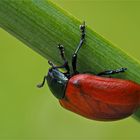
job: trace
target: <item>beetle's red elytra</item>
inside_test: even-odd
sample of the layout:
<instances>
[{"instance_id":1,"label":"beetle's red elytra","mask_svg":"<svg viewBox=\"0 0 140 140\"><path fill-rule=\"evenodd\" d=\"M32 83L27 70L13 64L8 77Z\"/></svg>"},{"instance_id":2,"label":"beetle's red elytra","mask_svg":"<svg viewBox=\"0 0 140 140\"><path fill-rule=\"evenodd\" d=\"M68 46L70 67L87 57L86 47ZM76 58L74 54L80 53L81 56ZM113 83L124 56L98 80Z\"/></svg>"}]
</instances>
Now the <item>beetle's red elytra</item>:
<instances>
[{"instance_id":1,"label":"beetle's red elytra","mask_svg":"<svg viewBox=\"0 0 140 140\"><path fill-rule=\"evenodd\" d=\"M61 105L65 108L71 111L90 119L99 120L116 120L127 117L134 113L136 110L140 105L140 86L137 84L131 81L113 78L109 78L101 77L89 74L80 74L72 77L69 81L66 89L65 96L63 99L59 100Z\"/></svg>"},{"instance_id":2,"label":"beetle's red elytra","mask_svg":"<svg viewBox=\"0 0 140 140\"><path fill-rule=\"evenodd\" d=\"M37 85L39 88L43 86L46 79L50 89L54 96L58 99L60 103L64 108L89 119L95 120L106 121L112 121L122 119L127 117L133 114L140 106L140 85L132 81L123 79L111 78L110 75L115 74L126 72L127 68L121 68L114 70L107 70L99 73L95 75L88 73L81 73L77 71L77 55L85 40L85 23L80 26L81 34L81 38L79 44L74 53L72 57L72 73L71 71L68 62L65 57L63 45L58 44L58 48L61 56L64 63L62 66L56 66L50 61L48 61L51 66L49 70L47 75L45 75L42 83ZM66 72L59 71L60 68L65 68ZM104 77L105 75L109 75L109 77Z\"/></svg>"}]
</instances>

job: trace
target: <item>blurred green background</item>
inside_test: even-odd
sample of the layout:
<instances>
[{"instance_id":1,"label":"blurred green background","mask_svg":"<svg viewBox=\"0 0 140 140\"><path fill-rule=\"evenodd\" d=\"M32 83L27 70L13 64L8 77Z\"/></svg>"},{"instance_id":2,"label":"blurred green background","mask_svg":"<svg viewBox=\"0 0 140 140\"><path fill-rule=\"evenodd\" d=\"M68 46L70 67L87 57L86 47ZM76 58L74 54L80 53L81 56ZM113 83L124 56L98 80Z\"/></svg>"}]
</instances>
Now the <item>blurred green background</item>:
<instances>
[{"instance_id":1,"label":"blurred green background","mask_svg":"<svg viewBox=\"0 0 140 140\"><path fill-rule=\"evenodd\" d=\"M114 122L102 122L89 120L63 109L59 104L56 98L52 95L47 86L41 89L36 89L36 84L42 80L43 75L47 72L48 68L47 60L42 57L30 49L21 42L0 28L0 140L7 139L34 139L59 140L57 139L66 140L130 140L140 140L140 123L131 117L126 119ZM100 0L96 1L92 0L52 0L82 21L85 20L88 25L97 32L99 33L133 57L138 61L140 60L140 45L139 41L140 33L140 1L113 1Z\"/></svg>"}]
</instances>

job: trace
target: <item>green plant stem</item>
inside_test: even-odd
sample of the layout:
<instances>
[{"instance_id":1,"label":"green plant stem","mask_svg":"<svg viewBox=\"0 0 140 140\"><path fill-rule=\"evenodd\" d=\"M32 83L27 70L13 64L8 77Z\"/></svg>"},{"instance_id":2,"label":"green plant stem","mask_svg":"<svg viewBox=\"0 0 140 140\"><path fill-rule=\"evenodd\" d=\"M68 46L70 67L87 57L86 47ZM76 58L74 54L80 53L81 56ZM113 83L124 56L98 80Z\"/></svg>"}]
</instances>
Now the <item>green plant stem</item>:
<instances>
[{"instance_id":1,"label":"green plant stem","mask_svg":"<svg viewBox=\"0 0 140 140\"><path fill-rule=\"evenodd\" d=\"M61 9L51 2L46 0L0 0L0 26L7 31L29 46L29 47L37 52L47 59L51 60L57 64L62 64L61 58L59 57L59 53L57 49L57 44L60 43L65 46L66 55L70 64L71 62L71 56L79 42L80 36L79 25L82 23L66 12ZM121 50L113 45L102 37L92 30L87 26L86 29L86 41L80 51L78 57L78 70L82 72L85 71L92 71L94 74L104 70L112 69L116 69L122 67L127 67L128 71L124 74L115 75L115 77L120 77L125 79L129 79L134 81L140 83L140 64ZM136 116L139 117L140 112L136 112Z\"/></svg>"}]
</instances>

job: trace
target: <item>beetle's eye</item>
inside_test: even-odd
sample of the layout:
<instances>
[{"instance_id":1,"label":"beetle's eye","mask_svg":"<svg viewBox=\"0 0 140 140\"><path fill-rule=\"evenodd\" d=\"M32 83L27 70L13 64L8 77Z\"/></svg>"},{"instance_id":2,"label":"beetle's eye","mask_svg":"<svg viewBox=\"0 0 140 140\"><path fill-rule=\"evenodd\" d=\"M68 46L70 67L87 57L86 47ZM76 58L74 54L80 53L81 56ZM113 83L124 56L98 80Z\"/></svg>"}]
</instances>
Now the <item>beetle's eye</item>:
<instances>
[{"instance_id":1,"label":"beetle's eye","mask_svg":"<svg viewBox=\"0 0 140 140\"><path fill-rule=\"evenodd\" d=\"M52 71L52 69L49 69L48 76L52 78L54 78Z\"/></svg>"},{"instance_id":2,"label":"beetle's eye","mask_svg":"<svg viewBox=\"0 0 140 140\"><path fill-rule=\"evenodd\" d=\"M52 72L52 68L49 68L49 72Z\"/></svg>"}]
</instances>

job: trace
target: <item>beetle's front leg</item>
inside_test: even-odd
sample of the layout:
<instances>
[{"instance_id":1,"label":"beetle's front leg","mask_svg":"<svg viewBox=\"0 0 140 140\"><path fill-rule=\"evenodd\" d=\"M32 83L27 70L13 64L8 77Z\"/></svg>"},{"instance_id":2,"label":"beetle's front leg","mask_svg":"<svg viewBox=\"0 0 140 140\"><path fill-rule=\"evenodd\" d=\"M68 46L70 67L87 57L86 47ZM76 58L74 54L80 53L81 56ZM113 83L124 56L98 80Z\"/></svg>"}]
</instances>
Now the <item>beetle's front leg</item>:
<instances>
[{"instance_id":1,"label":"beetle's front leg","mask_svg":"<svg viewBox=\"0 0 140 140\"><path fill-rule=\"evenodd\" d=\"M119 73L124 72L128 69L126 68L118 68L120 69L112 70L108 70L101 72L96 75L100 76L105 75L110 75Z\"/></svg>"},{"instance_id":2,"label":"beetle's front leg","mask_svg":"<svg viewBox=\"0 0 140 140\"><path fill-rule=\"evenodd\" d=\"M57 68L65 68L66 69L68 74L70 74L70 70L68 62L65 57L65 54L63 45L59 44L58 43L58 48L60 51L61 58L62 58L64 62L65 63L61 66Z\"/></svg>"}]
</instances>

